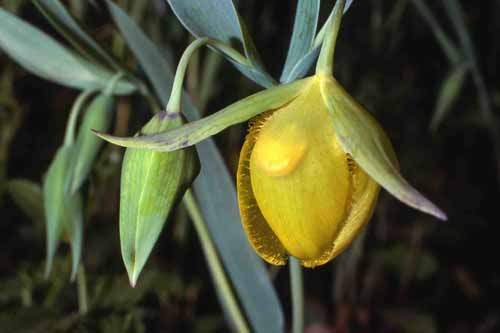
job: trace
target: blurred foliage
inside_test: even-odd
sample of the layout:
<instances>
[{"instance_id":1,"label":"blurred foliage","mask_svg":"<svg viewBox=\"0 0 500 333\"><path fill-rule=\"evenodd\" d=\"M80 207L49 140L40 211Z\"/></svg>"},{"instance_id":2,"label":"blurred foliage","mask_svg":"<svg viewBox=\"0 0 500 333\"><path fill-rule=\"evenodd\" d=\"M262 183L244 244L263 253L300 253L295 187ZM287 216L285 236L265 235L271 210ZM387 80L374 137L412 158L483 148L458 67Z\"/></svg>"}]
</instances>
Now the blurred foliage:
<instances>
[{"instance_id":1,"label":"blurred foliage","mask_svg":"<svg viewBox=\"0 0 500 333\"><path fill-rule=\"evenodd\" d=\"M496 210L499 191L495 154L497 139L488 128L495 127L500 104L498 43L500 2L492 0L461 1L465 15L465 25L471 34L478 66L492 100L492 116L485 118L472 80L465 80L459 94L453 91L454 103L438 102L452 67L428 23L411 0L356 1L344 21L338 46L336 76L381 122L394 143L404 174L448 212L451 222L441 223L401 205L384 193L381 197L373 219L363 236L332 264L305 272L307 332L496 332L500 330L500 272L494 256L498 232ZM88 313L79 314L77 287L68 281L71 268L70 250L67 245L54 264L54 271L49 280L43 280L45 244L37 190L56 150L62 141L67 113L77 92L47 82L28 74L0 53L0 207L2 214L0 253L0 332L223 332L227 329L212 286L200 246L183 210L179 208L155 249L137 286L130 289L120 257L117 222L121 149L107 145L102 151L86 192L84 258L88 299ZM239 8L271 73L277 76L285 59L294 13L293 5L252 0L239 2ZM209 113L255 91L257 87L209 52L202 52L190 70L187 85L199 107ZM171 50L177 59L190 39L163 0L120 0L119 4L126 8L158 45ZM137 65L114 28L102 1L69 0L65 4L96 38L132 67ZM115 135L138 129L148 116L142 99L124 97L119 99L114 123ZM236 126L215 137L230 169L235 172L240 147L246 131L245 126ZM57 36L30 1L4 0L2 5L52 35ZM425 1L443 31L458 48L460 41L441 1ZM274 269L275 283L289 320L290 296L287 273ZM446 115L433 134L429 129L436 105L448 103ZM198 90L206 76L217 78L210 91ZM331 8L329 2L323 0L321 17L323 22Z\"/></svg>"}]
</instances>

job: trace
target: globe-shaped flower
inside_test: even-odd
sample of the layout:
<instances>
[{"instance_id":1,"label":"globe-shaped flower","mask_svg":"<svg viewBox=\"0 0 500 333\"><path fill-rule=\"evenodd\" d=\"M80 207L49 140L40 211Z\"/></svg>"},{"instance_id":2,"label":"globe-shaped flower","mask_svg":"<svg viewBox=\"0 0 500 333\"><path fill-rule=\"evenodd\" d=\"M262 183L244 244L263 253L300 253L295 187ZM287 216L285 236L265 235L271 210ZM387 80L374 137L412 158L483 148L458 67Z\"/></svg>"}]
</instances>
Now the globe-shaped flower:
<instances>
[{"instance_id":1,"label":"globe-shaped flower","mask_svg":"<svg viewBox=\"0 0 500 333\"><path fill-rule=\"evenodd\" d=\"M320 77L314 77L296 98L280 108L263 113L253 120L241 152L237 178L238 196L242 222L249 239L257 253L270 264L285 265L289 254L299 259L304 266L312 267L323 264L338 255L354 238L371 217L379 191L379 185L361 169L349 154L344 151L332 125L332 117L321 94ZM390 142L386 139L384 149L396 165L393 151ZM380 130L381 137L386 135Z\"/></svg>"}]
</instances>

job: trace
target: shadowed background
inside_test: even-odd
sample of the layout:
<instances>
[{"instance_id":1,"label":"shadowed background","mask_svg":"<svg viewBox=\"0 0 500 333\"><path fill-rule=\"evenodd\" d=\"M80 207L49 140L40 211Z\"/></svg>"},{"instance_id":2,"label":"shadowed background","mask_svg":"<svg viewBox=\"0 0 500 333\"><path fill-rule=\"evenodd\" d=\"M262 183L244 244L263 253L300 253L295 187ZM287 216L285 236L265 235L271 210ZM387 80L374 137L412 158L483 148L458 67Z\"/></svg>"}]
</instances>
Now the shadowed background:
<instances>
[{"instance_id":1,"label":"shadowed background","mask_svg":"<svg viewBox=\"0 0 500 333\"><path fill-rule=\"evenodd\" d=\"M449 222L443 223L405 206L383 192L372 221L353 246L330 264L305 272L306 332L495 332L500 330L500 272L495 254L498 231L496 214L500 176L496 114L500 104L498 65L500 23L496 16L500 11L500 2L492 0L460 1L464 11L464 24L471 36L481 77L486 84L486 95L479 93L472 74L468 72L462 83L443 85L458 65L448 60L416 0L373 0L355 2L344 18L336 53L335 76L381 123L394 144L405 177L449 214ZM75 286L69 282L69 261L66 246L58 257L50 281L42 278L45 254L44 226L37 213L37 203L23 209L0 187L0 331L5 332L160 332L223 332L227 330L197 238L184 210L178 209L165 229L135 289L130 288L121 259L118 235L118 195L122 149L105 145L85 193L87 197L84 250L83 255L87 271L90 313L84 317L78 316ZM0 185L8 179L24 178L39 184L63 138L68 112L77 95L76 91L53 84L29 74L0 52ZM204 49L190 67L186 87L201 110L208 114L260 89L218 56ZM278 77L285 59L295 11L295 2L268 1L240 1L238 7L270 72ZM169 50L175 57L169 60L174 66L191 38L163 0L118 1L157 44ZM64 2L93 36L133 69L137 64L114 27L105 6L99 1L75 1ZM145 101L138 97L119 98L114 125L116 134L134 133L150 117ZM246 124L234 126L215 137L230 170L234 175L246 128ZM59 38L29 0L4 0L1 5L53 36ZM290 319L290 294L287 270L272 267L270 273L284 308L288 328ZM460 39L441 1L426 1L438 23L455 44L460 45ZM331 9L331 4L323 0L322 23ZM484 103L489 103L491 114L484 110Z\"/></svg>"}]
</instances>

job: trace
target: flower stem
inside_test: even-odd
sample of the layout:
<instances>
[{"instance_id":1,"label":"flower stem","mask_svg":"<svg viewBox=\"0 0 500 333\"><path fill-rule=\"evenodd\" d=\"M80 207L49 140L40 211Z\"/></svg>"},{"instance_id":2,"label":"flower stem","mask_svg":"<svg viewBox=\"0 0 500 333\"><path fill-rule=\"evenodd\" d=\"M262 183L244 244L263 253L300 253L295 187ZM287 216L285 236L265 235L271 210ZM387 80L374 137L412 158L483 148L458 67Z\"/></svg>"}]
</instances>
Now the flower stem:
<instances>
[{"instance_id":1,"label":"flower stem","mask_svg":"<svg viewBox=\"0 0 500 333\"><path fill-rule=\"evenodd\" d=\"M184 52L177 67L173 85L169 101L166 107L167 112L172 114L181 112L182 89L184 80L189 62L194 53L201 47L207 45L213 46L218 50L238 63L245 66L249 66L250 64L247 58L227 44L205 37L203 38L198 38L191 43Z\"/></svg>"},{"instance_id":2,"label":"flower stem","mask_svg":"<svg viewBox=\"0 0 500 333\"><path fill-rule=\"evenodd\" d=\"M78 116L86 101L90 96L97 91L92 89L91 90L87 90L81 93L76 100L71 109L66 128L64 142L64 146L68 147L73 144L75 136L76 125Z\"/></svg>"},{"instance_id":3,"label":"flower stem","mask_svg":"<svg viewBox=\"0 0 500 333\"><path fill-rule=\"evenodd\" d=\"M214 245L207 228L201 212L191 191L189 189L184 196L183 201L192 220L206 258L210 272L216 286L217 291L226 311L229 316L234 327L235 331L244 333L250 331L243 314L238 304L238 302L234 294Z\"/></svg>"},{"instance_id":4,"label":"flower stem","mask_svg":"<svg viewBox=\"0 0 500 333\"><path fill-rule=\"evenodd\" d=\"M87 289L85 271L83 264L81 264L77 274L77 281L78 299L79 311L80 315L86 315L88 311L88 304Z\"/></svg>"},{"instance_id":5,"label":"flower stem","mask_svg":"<svg viewBox=\"0 0 500 333\"><path fill-rule=\"evenodd\" d=\"M289 260L290 270L290 275L292 295L292 302L293 320L292 333L304 333L304 302L303 279L303 274L301 266L299 260L291 256Z\"/></svg>"},{"instance_id":6,"label":"flower stem","mask_svg":"<svg viewBox=\"0 0 500 333\"><path fill-rule=\"evenodd\" d=\"M327 29L325 33L323 44L319 57L317 64L316 70L316 74L320 74L331 75L333 71L334 57L335 48L338 35L346 1L344 0L337 0L332 13L332 18Z\"/></svg>"}]
</instances>

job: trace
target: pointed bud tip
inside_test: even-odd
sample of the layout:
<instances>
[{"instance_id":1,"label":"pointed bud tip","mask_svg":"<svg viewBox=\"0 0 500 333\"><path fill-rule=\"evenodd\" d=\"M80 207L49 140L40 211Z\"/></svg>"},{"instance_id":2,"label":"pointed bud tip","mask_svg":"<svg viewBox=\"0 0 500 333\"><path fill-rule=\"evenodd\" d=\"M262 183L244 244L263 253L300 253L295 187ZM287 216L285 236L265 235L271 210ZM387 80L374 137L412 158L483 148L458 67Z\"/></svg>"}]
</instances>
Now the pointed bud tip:
<instances>
[{"instance_id":1,"label":"pointed bud tip","mask_svg":"<svg viewBox=\"0 0 500 333\"><path fill-rule=\"evenodd\" d=\"M134 288L136 286L139 275L140 274L136 271L131 271L133 272L127 272L128 274L129 282L131 287Z\"/></svg>"}]
</instances>

